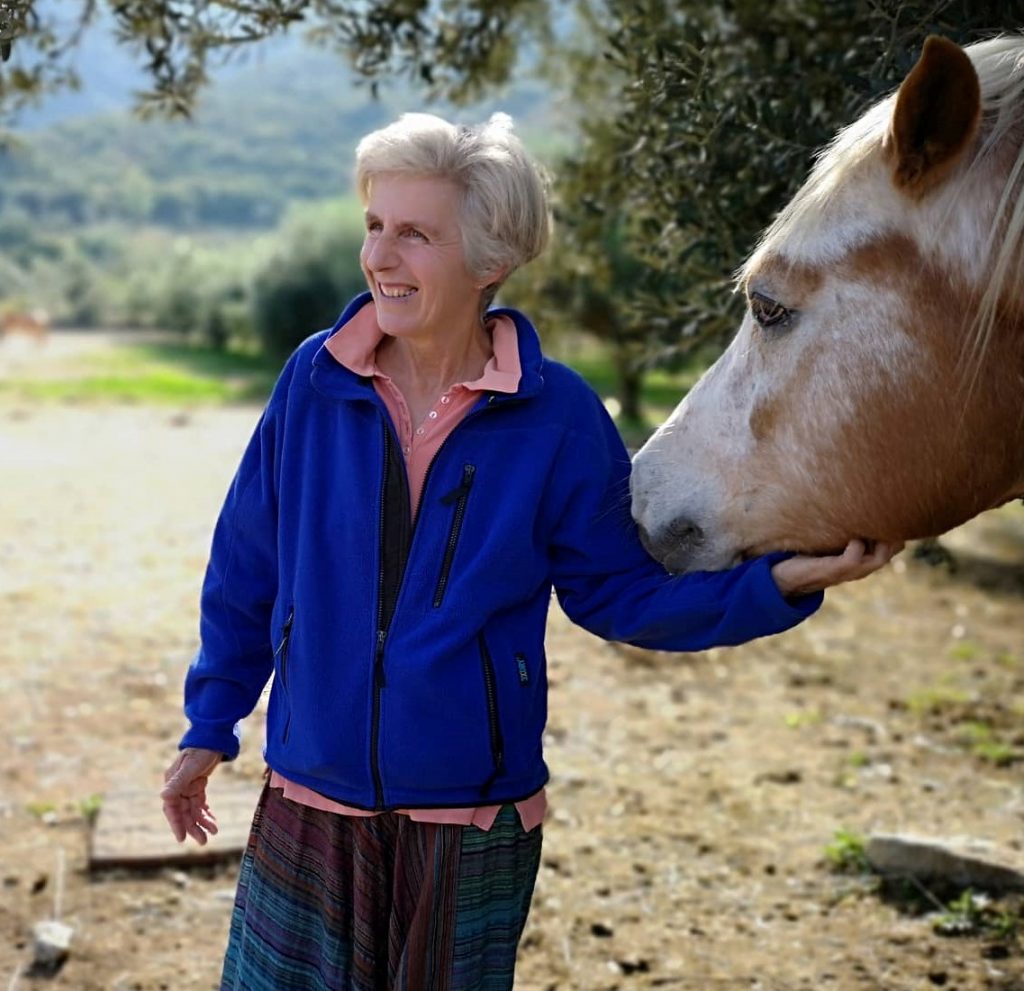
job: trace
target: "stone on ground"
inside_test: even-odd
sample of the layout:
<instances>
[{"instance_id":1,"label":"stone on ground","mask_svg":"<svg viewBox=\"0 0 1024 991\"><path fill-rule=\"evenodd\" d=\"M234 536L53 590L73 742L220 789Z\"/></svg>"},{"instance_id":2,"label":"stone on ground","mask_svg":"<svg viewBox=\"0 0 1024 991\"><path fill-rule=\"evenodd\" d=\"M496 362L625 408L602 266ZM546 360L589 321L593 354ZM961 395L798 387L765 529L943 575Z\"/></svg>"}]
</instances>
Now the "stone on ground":
<instances>
[{"instance_id":1,"label":"stone on ground","mask_svg":"<svg viewBox=\"0 0 1024 991\"><path fill-rule=\"evenodd\" d=\"M989 891L1024 891L1024 863L1020 856L985 841L963 837L942 839L908 835L876 834L869 838L866 849L867 860L874 871L884 875L910 876L922 880L942 880L961 888L974 888Z\"/></svg>"}]
</instances>

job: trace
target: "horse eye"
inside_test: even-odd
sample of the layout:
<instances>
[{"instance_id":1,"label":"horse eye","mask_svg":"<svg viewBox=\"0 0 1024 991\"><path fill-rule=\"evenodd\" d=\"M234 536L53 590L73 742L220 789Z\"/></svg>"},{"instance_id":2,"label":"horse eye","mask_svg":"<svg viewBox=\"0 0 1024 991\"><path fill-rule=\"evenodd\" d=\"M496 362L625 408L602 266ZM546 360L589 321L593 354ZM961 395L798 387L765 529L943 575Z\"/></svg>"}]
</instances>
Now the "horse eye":
<instances>
[{"instance_id":1,"label":"horse eye","mask_svg":"<svg viewBox=\"0 0 1024 991\"><path fill-rule=\"evenodd\" d=\"M784 327L788 325L792 316L792 312L777 301L757 292L751 292L748 300L751 313L756 322L763 328L776 327Z\"/></svg>"}]
</instances>

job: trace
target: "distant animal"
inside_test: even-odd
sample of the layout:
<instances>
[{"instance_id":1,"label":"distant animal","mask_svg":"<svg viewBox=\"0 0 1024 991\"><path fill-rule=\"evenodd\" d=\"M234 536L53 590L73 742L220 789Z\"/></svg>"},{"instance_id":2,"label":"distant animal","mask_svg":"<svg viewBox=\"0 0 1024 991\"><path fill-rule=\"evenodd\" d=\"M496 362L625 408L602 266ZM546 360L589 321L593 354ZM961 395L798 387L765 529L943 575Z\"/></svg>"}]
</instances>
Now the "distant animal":
<instances>
[{"instance_id":1,"label":"distant animal","mask_svg":"<svg viewBox=\"0 0 1024 991\"><path fill-rule=\"evenodd\" d=\"M23 333L32 337L40 344L45 343L50 329L50 317L45 310L38 309L30 311L11 311L4 313L0 313L0 336L5 337L14 333Z\"/></svg>"},{"instance_id":2,"label":"distant animal","mask_svg":"<svg viewBox=\"0 0 1024 991\"><path fill-rule=\"evenodd\" d=\"M748 310L730 346L635 457L632 484L633 513L648 549L672 571L721 569L749 556L776 549L819 552L842 548L852 537L891 542L937 535L1024 492L1024 84L1024 36L1004 36L964 48L932 36L901 87L841 133L820 157L805 184L768 229L738 278Z\"/></svg>"}]
</instances>

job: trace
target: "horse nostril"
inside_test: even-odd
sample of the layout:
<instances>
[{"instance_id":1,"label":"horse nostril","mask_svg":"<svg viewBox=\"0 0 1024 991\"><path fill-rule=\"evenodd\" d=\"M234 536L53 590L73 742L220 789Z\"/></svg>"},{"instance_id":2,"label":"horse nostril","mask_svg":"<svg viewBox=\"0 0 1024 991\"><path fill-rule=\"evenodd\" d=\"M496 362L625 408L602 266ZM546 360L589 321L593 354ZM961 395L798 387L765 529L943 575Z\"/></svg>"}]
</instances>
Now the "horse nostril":
<instances>
[{"instance_id":1,"label":"horse nostril","mask_svg":"<svg viewBox=\"0 0 1024 991\"><path fill-rule=\"evenodd\" d=\"M680 517L670 522L666 530L665 542L673 542L678 546L691 546L700 542L703 538L703 531L696 523L684 517Z\"/></svg>"},{"instance_id":2,"label":"horse nostril","mask_svg":"<svg viewBox=\"0 0 1024 991\"><path fill-rule=\"evenodd\" d=\"M649 554L665 566L667 570L675 572L684 571L694 552L703 541L704 533L701 527L686 517L678 517L656 533L652 534L641 526L639 532L641 542Z\"/></svg>"}]
</instances>

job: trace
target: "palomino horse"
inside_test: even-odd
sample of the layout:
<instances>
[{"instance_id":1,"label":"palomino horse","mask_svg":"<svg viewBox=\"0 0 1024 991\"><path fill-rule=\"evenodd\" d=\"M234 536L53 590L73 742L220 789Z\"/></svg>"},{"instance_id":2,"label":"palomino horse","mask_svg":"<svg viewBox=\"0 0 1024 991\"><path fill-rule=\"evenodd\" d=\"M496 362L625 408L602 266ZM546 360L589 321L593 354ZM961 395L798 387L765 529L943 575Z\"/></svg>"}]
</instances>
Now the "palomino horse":
<instances>
[{"instance_id":1,"label":"palomino horse","mask_svg":"<svg viewBox=\"0 0 1024 991\"><path fill-rule=\"evenodd\" d=\"M919 61L899 89L838 135L816 164L807 182L774 222L739 275L749 308L733 343L635 457L632 481L633 511L648 549L672 571L720 569L746 557L775 549L818 552L840 549L853 537L889 542L936 535L1024 491L1024 36L992 39L963 50L945 39L928 38Z\"/></svg>"},{"instance_id":2,"label":"palomino horse","mask_svg":"<svg viewBox=\"0 0 1024 991\"><path fill-rule=\"evenodd\" d=\"M35 310L30 312L19 311L0 313L0 337L5 337L12 333L21 332L33 337L40 344L45 343L50 327L49 315L44 310Z\"/></svg>"}]
</instances>

